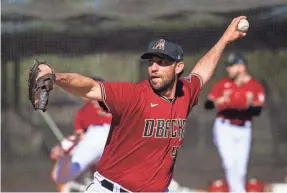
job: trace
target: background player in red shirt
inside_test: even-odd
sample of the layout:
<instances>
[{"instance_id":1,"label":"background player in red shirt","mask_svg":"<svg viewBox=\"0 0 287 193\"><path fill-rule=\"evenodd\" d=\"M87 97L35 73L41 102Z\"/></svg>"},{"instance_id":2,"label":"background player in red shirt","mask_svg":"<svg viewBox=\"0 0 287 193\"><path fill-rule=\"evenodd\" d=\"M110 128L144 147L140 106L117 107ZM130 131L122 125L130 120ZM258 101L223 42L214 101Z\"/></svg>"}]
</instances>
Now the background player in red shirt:
<instances>
[{"instance_id":1,"label":"background player in red shirt","mask_svg":"<svg viewBox=\"0 0 287 193\"><path fill-rule=\"evenodd\" d=\"M102 125L106 124L110 125L112 119L112 115L110 113L106 113L102 108L99 102L94 100L90 100L85 98L83 98L86 102L84 106L78 111L75 117L74 126L74 131L77 135L81 135L84 134L91 125ZM93 77L94 80L103 82L104 80L101 78L97 77Z\"/></svg>"},{"instance_id":2,"label":"background player in red shirt","mask_svg":"<svg viewBox=\"0 0 287 193\"><path fill-rule=\"evenodd\" d=\"M222 160L222 164L225 171L226 179L232 192L245 192L246 176L251 142L252 138L252 118L259 115L265 100L265 95L263 86L247 72L247 61L242 54L237 53L233 53L229 55L226 65L226 69L228 73L228 77L222 79L215 83L207 97L208 98L205 104L206 109L212 109L215 107L217 111L217 117L214 124L213 130L214 138L214 142L217 147Z\"/></svg>"},{"instance_id":3,"label":"background player in red shirt","mask_svg":"<svg viewBox=\"0 0 287 193\"><path fill-rule=\"evenodd\" d=\"M52 172L52 179L57 182L61 179L61 183L57 186L59 191L68 189L74 185L71 185L76 183L72 181L76 179L82 174L89 168L93 174L96 170L96 167L100 159L103 152L106 141L109 131L112 117L110 113L104 112L97 101L90 100L83 98L85 102L84 106L80 108L75 117L74 126L74 135L68 137L62 141L60 145L53 147L50 155L51 159L56 161L55 167ZM94 80L99 81L103 81L103 79L98 77L93 77ZM71 164L70 172L66 167ZM65 168L65 173L61 172ZM72 164L69 162L73 162Z\"/></svg>"},{"instance_id":4,"label":"background player in red shirt","mask_svg":"<svg viewBox=\"0 0 287 193\"><path fill-rule=\"evenodd\" d=\"M178 44L162 39L151 41L148 47L148 52L142 55L141 59L148 59L150 65L148 69L149 79L137 83L121 82L98 82L91 79L75 73L55 73L56 79L56 84L71 93L94 100L100 101L104 103L107 111L113 115L111 128L105 149L93 182L85 191L90 192L162 192L166 190L172 178L174 166L178 151L183 141L186 119L197 100L201 88L211 77L222 53L228 44L246 34L237 30L238 23L242 19L247 17L241 16L234 19L218 42L214 46L195 66L188 77L184 78L180 78L184 68L183 55L183 50ZM40 65L41 72L39 76L54 72L51 68L45 65Z\"/></svg>"}]
</instances>

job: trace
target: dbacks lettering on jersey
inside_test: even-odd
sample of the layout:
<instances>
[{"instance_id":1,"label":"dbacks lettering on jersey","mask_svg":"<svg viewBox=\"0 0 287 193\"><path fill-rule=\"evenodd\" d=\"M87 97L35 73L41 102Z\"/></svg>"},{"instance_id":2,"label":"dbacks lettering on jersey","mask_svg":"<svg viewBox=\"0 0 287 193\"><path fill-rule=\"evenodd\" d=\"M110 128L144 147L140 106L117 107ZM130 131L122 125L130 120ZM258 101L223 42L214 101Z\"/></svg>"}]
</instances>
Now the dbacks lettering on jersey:
<instances>
[{"instance_id":1,"label":"dbacks lettering on jersey","mask_svg":"<svg viewBox=\"0 0 287 193\"><path fill-rule=\"evenodd\" d=\"M184 133L185 129L186 121L185 119L146 119L145 122L145 124L143 132L143 137L165 138L178 138L183 139L184 137Z\"/></svg>"},{"instance_id":2,"label":"dbacks lettering on jersey","mask_svg":"<svg viewBox=\"0 0 287 193\"><path fill-rule=\"evenodd\" d=\"M167 138L179 138L179 140L183 139L184 138L184 134L186 123L186 119L146 119L142 137ZM171 147L171 151L170 153L171 157L176 157L179 149L180 149L181 145L176 145Z\"/></svg>"}]
</instances>

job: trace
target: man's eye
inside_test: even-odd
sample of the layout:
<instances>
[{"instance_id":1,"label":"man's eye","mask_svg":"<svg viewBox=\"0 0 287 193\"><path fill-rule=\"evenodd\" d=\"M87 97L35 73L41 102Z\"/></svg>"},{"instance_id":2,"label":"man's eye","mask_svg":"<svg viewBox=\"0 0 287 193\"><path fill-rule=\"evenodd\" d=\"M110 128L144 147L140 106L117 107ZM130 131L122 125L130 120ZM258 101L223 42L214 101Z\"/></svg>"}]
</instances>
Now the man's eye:
<instances>
[{"instance_id":1,"label":"man's eye","mask_svg":"<svg viewBox=\"0 0 287 193\"><path fill-rule=\"evenodd\" d=\"M163 62L162 60L155 61L153 60L149 60L149 62L152 66L153 63L160 64L164 63Z\"/></svg>"},{"instance_id":2,"label":"man's eye","mask_svg":"<svg viewBox=\"0 0 287 193\"><path fill-rule=\"evenodd\" d=\"M154 64L152 63L155 63L159 65L167 65L168 63L168 61L164 60L159 60L155 61L153 60L149 60L149 64L152 65Z\"/></svg>"}]
</instances>

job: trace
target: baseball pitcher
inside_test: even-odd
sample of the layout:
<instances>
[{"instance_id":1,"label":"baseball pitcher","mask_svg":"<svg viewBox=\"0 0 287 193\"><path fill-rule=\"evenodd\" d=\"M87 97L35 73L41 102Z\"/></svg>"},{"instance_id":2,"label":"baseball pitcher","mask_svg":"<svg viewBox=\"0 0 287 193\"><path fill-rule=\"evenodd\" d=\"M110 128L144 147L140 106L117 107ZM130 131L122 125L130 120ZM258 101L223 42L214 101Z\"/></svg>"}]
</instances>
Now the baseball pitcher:
<instances>
[{"instance_id":1,"label":"baseball pitcher","mask_svg":"<svg viewBox=\"0 0 287 193\"><path fill-rule=\"evenodd\" d=\"M213 129L214 142L218 150L222 160L222 164L225 171L226 178L231 192L245 192L246 176L251 142L252 138L252 118L259 115L264 104L265 98L264 88L259 82L248 73L247 68L247 61L243 55L239 53L233 53L229 55L226 65L228 76L216 82L209 93L205 105L205 109L213 109L215 106L217 113Z\"/></svg>"},{"instance_id":2,"label":"baseball pitcher","mask_svg":"<svg viewBox=\"0 0 287 193\"><path fill-rule=\"evenodd\" d=\"M89 176L85 175L83 177L83 173L89 171L93 173L95 172L98 164L103 152L110 128L111 119L112 117L110 113L104 112L97 101L90 101L84 98L83 98L86 102L84 106L76 113L74 124L74 135L66 137L60 144L53 147L50 156L52 160L56 161L55 165L51 174L52 180L56 182L58 191L63 192L70 192L73 190L84 191L83 187L85 184ZM180 192L190 190L185 187L181 187L173 178L169 188L172 191ZM70 170L64 169L67 165L71 165ZM105 81L102 79L92 78L97 81ZM68 155L71 158L63 161ZM61 170L65 170L69 172L62 173ZM62 179L62 184L57 183ZM77 168L78 164L82 167Z\"/></svg>"},{"instance_id":3,"label":"baseball pitcher","mask_svg":"<svg viewBox=\"0 0 287 193\"><path fill-rule=\"evenodd\" d=\"M186 124L186 119L196 102L202 86L210 79L221 55L227 45L231 42L247 34L236 29L240 20L247 17L241 16L234 19L218 42L195 66L186 78L181 77L184 67L183 56L183 50L179 44L163 39L157 39L150 42L147 52L140 57L149 61L148 71L149 79L137 83L123 82L99 82L76 73L59 73L50 65L40 62L34 65L29 76L30 90L30 99L35 109L46 111L49 93L52 89L54 83L71 93L93 100L99 101L105 105L105 111L112 113L112 124L103 155L94 176L94 181L87 187L86 192L163 192L167 190L173 175L173 170L177 155L183 140Z\"/></svg>"}]
</instances>

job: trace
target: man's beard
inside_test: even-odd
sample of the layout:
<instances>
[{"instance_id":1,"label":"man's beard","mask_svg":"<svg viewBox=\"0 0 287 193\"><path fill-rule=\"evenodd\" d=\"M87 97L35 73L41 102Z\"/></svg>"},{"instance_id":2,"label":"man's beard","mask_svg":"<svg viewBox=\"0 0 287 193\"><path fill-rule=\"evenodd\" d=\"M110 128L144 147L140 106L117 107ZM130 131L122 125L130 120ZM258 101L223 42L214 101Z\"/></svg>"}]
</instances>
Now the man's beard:
<instances>
[{"instance_id":1,"label":"man's beard","mask_svg":"<svg viewBox=\"0 0 287 193\"><path fill-rule=\"evenodd\" d=\"M151 86L153 90L157 93L162 93L168 90L173 84L175 80L175 76L174 75L171 79L165 80L161 79L163 80L163 84L159 87L154 87L156 86L152 84L152 80L153 79L149 78L150 87Z\"/></svg>"},{"instance_id":2,"label":"man's beard","mask_svg":"<svg viewBox=\"0 0 287 193\"><path fill-rule=\"evenodd\" d=\"M230 78L233 80L233 81L237 79L239 77L240 73L236 73L235 75Z\"/></svg>"}]
</instances>

